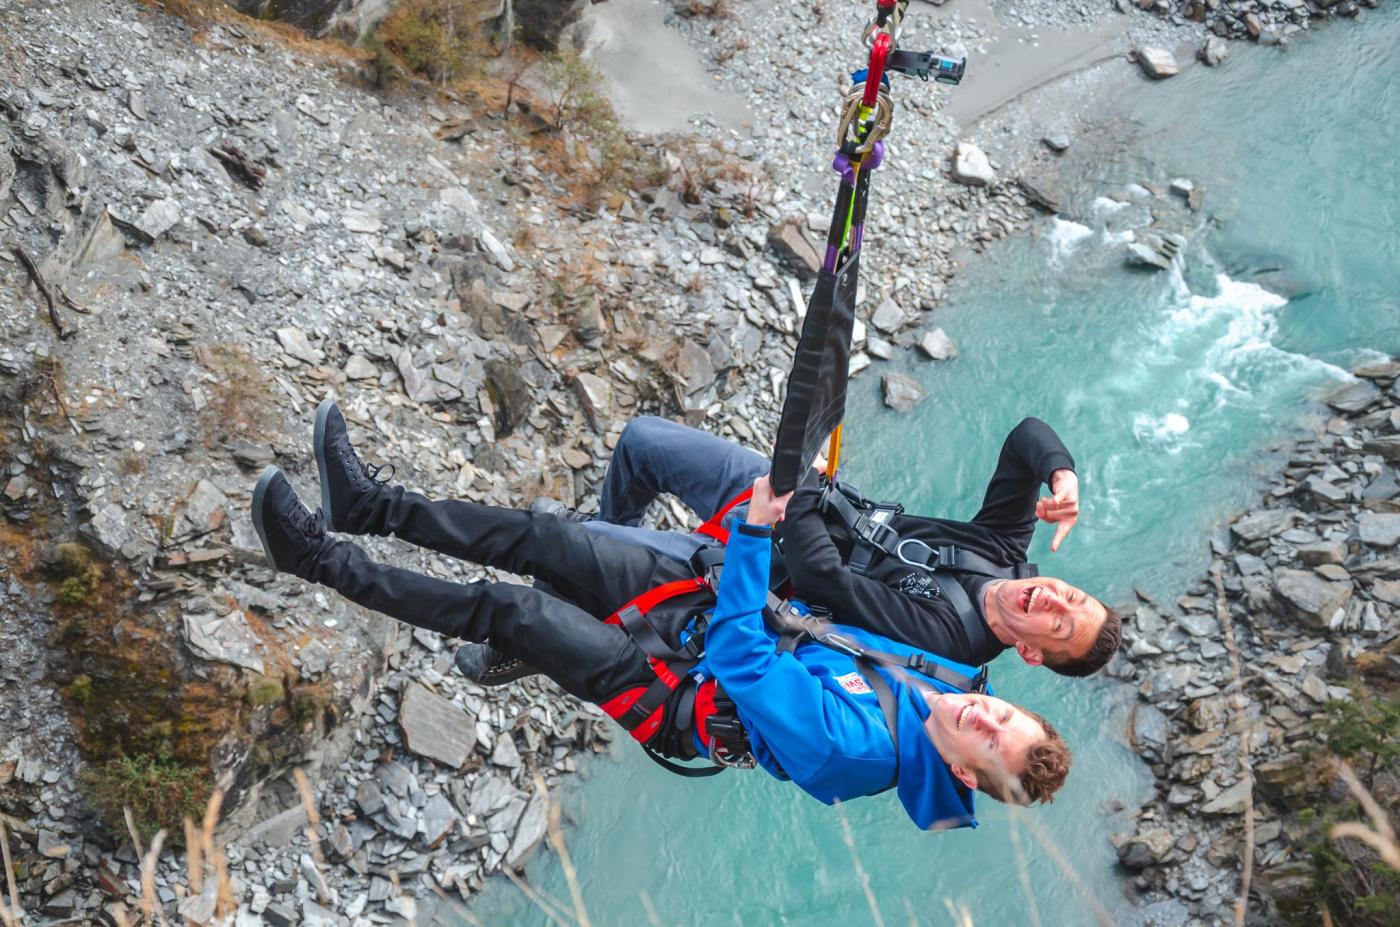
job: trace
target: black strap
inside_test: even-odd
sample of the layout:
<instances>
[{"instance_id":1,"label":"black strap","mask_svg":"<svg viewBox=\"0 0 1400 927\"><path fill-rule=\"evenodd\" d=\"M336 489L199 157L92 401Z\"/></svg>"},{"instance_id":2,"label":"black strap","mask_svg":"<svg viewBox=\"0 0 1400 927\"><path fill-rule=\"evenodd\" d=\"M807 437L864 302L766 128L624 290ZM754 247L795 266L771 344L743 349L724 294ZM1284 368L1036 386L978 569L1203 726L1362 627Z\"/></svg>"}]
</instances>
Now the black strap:
<instances>
[{"instance_id":1,"label":"black strap","mask_svg":"<svg viewBox=\"0 0 1400 927\"><path fill-rule=\"evenodd\" d=\"M893 743L896 765L895 775L887 788L895 786L898 781L899 755L899 742L897 704L895 695L892 688L875 666L869 659L858 657L855 662L858 669L875 692L887 729Z\"/></svg>"},{"instance_id":2,"label":"black strap","mask_svg":"<svg viewBox=\"0 0 1400 927\"><path fill-rule=\"evenodd\" d=\"M643 752L658 765L672 773L689 778L700 778L713 776L723 772L726 767L716 765L694 766L684 766L673 762L665 758L648 746L643 744Z\"/></svg>"},{"instance_id":3,"label":"black strap","mask_svg":"<svg viewBox=\"0 0 1400 927\"><path fill-rule=\"evenodd\" d=\"M625 712L616 719L629 732L634 730L646 721L671 695L674 689L663 676L658 675L651 683L640 698ZM676 667L670 667L672 672L676 672ZM683 672L676 674L683 676Z\"/></svg>"},{"instance_id":4,"label":"black strap","mask_svg":"<svg viewBox=\"0 0 1400 927\"><path fill-rule=\"evenodd\" d=\"M634 604L630 604L618 612L620 623L627 632L648 656L661 661L690 660L697 656L691 653L678 651L666 643L640 610Z\"/></svg>"},{"instance_id":5,"label":"black strap","mask_svg":"<svg viewBox=\"0 0 1400 927\"><path fill-rule=\"evenodd\" d=\"M990 647L987 624L975 609L966 591L956 577L940 571L928 573L930 578L938 587L947 601L952 605L958 616L968 642L970 653L983 653Z\"/></svg>"},{"instance_id":6,"label":"black strap","mask_svg":"<svg viewBox=\"0 0 1400 927\"><path fill-rule=\"evenodd\" d=\"M918 538L903 538L892 526L892 519L904 510L897 504L871 502L858 492L835 481L830 481L824 489L821 504L823 510L835 513L852 536L854 547L849 562L852 571L864 576L876 551L928 572L943 570L1007 579L1038 576L1038 569L1035 564L1023 563L1006 566L996 564L978 554L953 545L932 545Z\"/></svg>"}]
</instances>

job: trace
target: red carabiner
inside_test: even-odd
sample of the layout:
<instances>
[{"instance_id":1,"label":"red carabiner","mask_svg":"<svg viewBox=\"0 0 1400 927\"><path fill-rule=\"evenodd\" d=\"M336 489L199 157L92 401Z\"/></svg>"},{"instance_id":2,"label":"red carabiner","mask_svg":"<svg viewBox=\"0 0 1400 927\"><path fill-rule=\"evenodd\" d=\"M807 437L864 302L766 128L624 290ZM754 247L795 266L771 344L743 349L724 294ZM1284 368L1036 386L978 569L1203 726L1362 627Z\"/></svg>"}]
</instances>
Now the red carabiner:
<instances>
[{"instance_id":1,"label":"red carabiner","mask_svg":"<svg viewBox=\"0 0 1400 927\"><path fill-rule=\"evenodd\" d=\"M892 43L892 39L889 34L881 32L875 36L871 49L862 101L864 106L870 107L876 104Z\"/></svg>"}]
</instances>

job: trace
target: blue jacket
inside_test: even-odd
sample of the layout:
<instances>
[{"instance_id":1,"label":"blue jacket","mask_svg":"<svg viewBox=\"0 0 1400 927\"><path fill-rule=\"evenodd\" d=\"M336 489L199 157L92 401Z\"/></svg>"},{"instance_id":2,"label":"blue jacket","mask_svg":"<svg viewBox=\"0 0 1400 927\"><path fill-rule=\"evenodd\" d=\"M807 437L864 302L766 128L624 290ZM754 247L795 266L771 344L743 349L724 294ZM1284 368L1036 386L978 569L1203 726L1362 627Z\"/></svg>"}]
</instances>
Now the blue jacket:
<instances>
[{"instance_id":1,"label":"blue jacket","mask_svg":"<svg viewBox=\"0 0 1400 927\"><path fill-rule=\"evenodd\" d=\"M923 728L929 713L925 698L902 678L881 671L897 696L898 757L875 693L864 681L852 657L818 643L800 644L791 654L777 651L777 636L768 629L761 614L767 597L771 543L766 530L738 526L730 534L718 601L706 633L706 656L694 671L717 678L738 709L759 764L777 778L788 778L810 795L828 804L883 792L897 776L897 793L908 815L921 829L977 826L972 795L952 774ZM853 627L835 626L870 648L901 654L920 652L913 648ZM928 653L925 657L971 675L973 670ZM906 670L940 691L949 688L934 680Z\"/></svg>"}]
</instances>

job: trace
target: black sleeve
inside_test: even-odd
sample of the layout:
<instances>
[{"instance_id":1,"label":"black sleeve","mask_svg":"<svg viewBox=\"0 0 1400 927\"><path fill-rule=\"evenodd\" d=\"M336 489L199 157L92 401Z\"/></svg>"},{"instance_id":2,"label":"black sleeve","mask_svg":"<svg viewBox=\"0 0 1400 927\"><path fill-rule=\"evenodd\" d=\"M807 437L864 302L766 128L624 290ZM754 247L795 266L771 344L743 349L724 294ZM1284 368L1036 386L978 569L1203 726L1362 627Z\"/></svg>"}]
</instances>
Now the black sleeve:
<instances>
[{"instance_id":1,"label":"black sleeve","mask_svg":"<svg viewBox=\"0 0 1400 927\"><path fill-rule=\"evenodd\" d=\"M958 633L949 626L949 617L936 610L941 600L916 599L880 582L851 572L832 539L820 507L821 490L812 480L801 485L787 507L785 519L779 525L784 558L795 594L810 604L828 609L837 622L864 628L873 632L957 659Z\"/></svg>"},{"instance_id":2,"label":"black sleeve","mask_svg":"<svg viewBox=\"0 0 1400 927\"><path fill-rule=\"evenodd\" d=\"M971 521L998 533L1023 552L1029 545L1036 524L1035 507L1042 485L1048 485L1053 472L1060 469L1075 469L1073 458L1053 429L1042 420L1027 417L1014 428L1004 442L996 469L988 485L981 508Z\"/></svg>"}]
</instances>

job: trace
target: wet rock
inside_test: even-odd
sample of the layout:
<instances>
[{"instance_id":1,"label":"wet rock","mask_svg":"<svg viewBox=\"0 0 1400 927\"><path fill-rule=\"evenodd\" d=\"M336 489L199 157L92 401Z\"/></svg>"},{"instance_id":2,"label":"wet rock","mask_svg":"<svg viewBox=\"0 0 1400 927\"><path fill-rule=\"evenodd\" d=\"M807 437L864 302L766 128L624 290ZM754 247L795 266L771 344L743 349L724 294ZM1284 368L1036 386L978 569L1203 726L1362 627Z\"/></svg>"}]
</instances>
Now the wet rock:
<instances>
[{"instance_id":1,"label":"wet rock","mask_svg":"<svg viewBox=\"0 0 1400 927\"><path fill-rule=\"evenodd\" d=\"M1382 397L1382 391L1368 380L1362 379L1345 385L1326 396L1325 401L1330 407L1341 412L1352 413L1363 411Z\"/></svg>"},{"instance_id":2,"label":"wet rock","mask_svg":"<svg viewBox=\"0 0 1400 927\"><path fill-rule=\"evenodd\" d=\"M1212 67L1219 66L1229 55L1229 45L1227 41L1219 36L1212 35L1208 37L1198 52L1198 58L1206 65Z\"/></svg>"},{"instance_id":3,"label":"wet rock","mask_svg":"<svg viewBox=\"0 0 1400 927\"><path fill-rule=\"evenodd\" d=\"M1291 527L1301 515L1294 509L1267 509L1250 513L1239 519L1230 526L1233 534L1246 541L1256 541L1268 538L1281 533Z\"/></svg>"},{"instance_id":4,"label":"wet rock","mask_svg":"<svg viewBox=\"0 0 1400 927\"><path fill-rule=\"evenodd\" d=\"M1042 137L1041 142L1049 149L1058 154L1068 150L1071 144L1071 140L1068 134L1063 132L1057 132Z\"/></svg>"},{"instance_id":5,"label":"wet rock","mask_svg":"<svg viewBox=\"0 0 1400 927\"><path fill-rule=\"evenodd\" d=\"M988 186L995 178L995 173L986 155L980 148L963 140L956 146L953 157L952 174L955 180L966 185L979 187Z\"/></svg>"},{"instance_id":6,"label":"wet rock","mask_svg":"<svg viewBox=\"0 0 1400 927\"><path fill-rule=\"evenodd\" d=\"M1133 747L1141 755L1150 760L1161 761L1165 759L1169 733L1168 721L1164 713L1150 704L1136 704L1133 709L1130 720L1130 736Z\"/></svg>"},{"instance_id":7,"label":"wet rock","mask_svg":"<svg viewBox=\"0 0 1400 927\"><path fill-rule=\"evenodd\" d=\"M1153 47L1142 47L1137 50L1138 63L1145 74L1155 80L1165 79L1175 75L1180 72L1180 67L1172 53L1164 49Z\"/></svg>"},{"instance_id":8,"label":"wet rock","mask_svg":"<svg viewBox=\"0 0 1400 927\"><path fill-rule=\"evenodd\" d=\"M1313 572L1288 569L1280 569L1274 574L1273 587L1273 598L1286 614L1308 627L1320 630L1326 630L1338 616L1352 595L1353 587L1350 582L1333 582L1323 579Z\"/></svg>"},{"instance_id":9,"label":"wet rock","mask_svg":"<svg viewBox=\"0 0 1400 927\"><path fill-rule=\"evenodd\" d=\"M946 360L958 357L958 348L940 326L931 330L924 334L919 343L919 347L927 357L933 360Z\"/></svg>"},{"instance_id":10,"label":"wet rock","mask_svg":"<svg viewBox=\"0 0 1400 927\"><path fill-rule=\"evenodd\" d=\"M909 412L927 395L921 385L911 377L896 372L888 372L883 375L881 380L882 394L885 405L898 412Z\"/></svg>"},{"instance_id":11,"label":"wet rock","mask_svg":"<svg viewBox=\"0 0 1400 927\"><path fill-rule=\"evenodd\" d=\"M415 680L406 686L401 697L398 720L406 748L415 754L435 761L451 769L461 768L466 762L476 744L475 720L462 709Z\"/></svg>"},{"instance_id":12,"label":"wet rock","mask_svg":"<svg viewBox=\"0 0 1400 927\"><path fill-rule=\"evenodd\" d=\"M1140 871L1165 859L1172 849L1175 839L1169 830L1162 828L1152 828L1138 833L1118 847L1119 862L1132 871Z\"/></svg>"},{"instance_id":13,"label":"wet rock","mask_svg":"<svg viewBox=\"0 0 1400 927\"><path fill-rule=\"evenodd\" d=\"M872 326L878 330L890 334L895 332L905 323L905 314L898 304L892 299L884 299L871 315L870 320Z\"/></svg>"},{"instance_id":14,"label":"wet rock","mask_svg":"<svg viewBox=\"0 0 1400 927\"><path fill-rule=\"evenodd\" d=\"M1053 190L1046 179L1036 176L1023 176L1018 179L1018 184L1030 202L1051 214L1059 213L1061 206L1061 200L1059 194Z\"/></svg>"},{"instance_id":15,"label":"wet rock","mask_svg":"<svg viewBox=\"0 0 1400 927\"><path fill-rule=\"evenodd\" d=\"M1126 263L1130 266L1162 270L1169 270L1171 266L1171 258L1161 254L1158 250L1143 242L1132 242L1125 247L1125 255Z\"/></svg>"}]
</instances>

